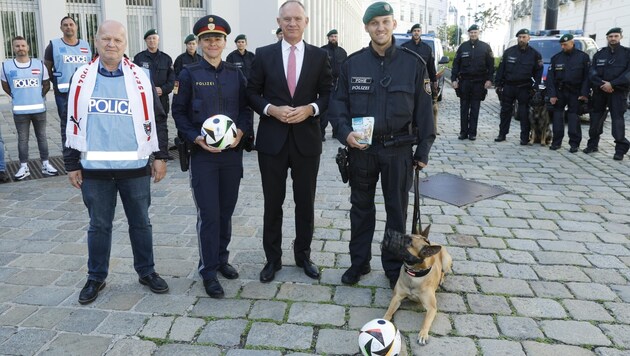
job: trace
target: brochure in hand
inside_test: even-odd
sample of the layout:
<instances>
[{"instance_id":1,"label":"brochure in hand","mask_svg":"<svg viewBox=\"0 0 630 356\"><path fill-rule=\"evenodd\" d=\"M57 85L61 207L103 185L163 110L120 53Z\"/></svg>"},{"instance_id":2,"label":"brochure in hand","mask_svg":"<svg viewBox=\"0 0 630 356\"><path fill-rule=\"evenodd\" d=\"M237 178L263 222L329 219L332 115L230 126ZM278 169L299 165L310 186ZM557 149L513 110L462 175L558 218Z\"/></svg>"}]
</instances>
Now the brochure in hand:
<instances>
[{"instance_id":1,"label":"brochure in hand","mask_svg":"<svg viewBox=\"0 0 630 356\"><path fill-rule=\"evenodd\" d=\"M357 139L358 143L372 145L372 140L374 125L374 117L356 117L352 119L352 123L353 131L361 133L363 135Z\"/></svg>"}]
</instances>

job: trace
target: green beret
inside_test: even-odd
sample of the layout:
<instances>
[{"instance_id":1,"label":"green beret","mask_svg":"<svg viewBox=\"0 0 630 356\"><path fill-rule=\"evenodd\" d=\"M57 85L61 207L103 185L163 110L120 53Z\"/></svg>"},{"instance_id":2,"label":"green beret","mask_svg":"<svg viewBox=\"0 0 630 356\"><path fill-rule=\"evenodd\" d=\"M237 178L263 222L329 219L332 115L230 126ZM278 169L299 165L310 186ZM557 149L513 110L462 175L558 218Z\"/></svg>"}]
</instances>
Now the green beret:
<instances>
[{"instance_id":1,"label":"green beret","mask_svg":"<svg viewBox=\"0 0 630 356\"><path fill-rule=\"evenodd\" d=\"M613 27L615 28L611 28L606 34L606 36L607 36L612 33L617 33L622 34L622 29L619 27Z\"/></svg>"},{"instance_id":2,"label":"green beret","mask_svg":"<svg viewBox=\"0 0 630 356\"><path fill-rule=\"evenodd\" d=\"M476 24L471 25L468 29L468 32L473 31L478 31L479 29L478 25Z\"/></svg>"},{"instance_id":3,"label":"green beret","mask_svg":"<svg viewBox=\"0 0 630 356\"><path fill-rule=\"evenodd\" d=\"M417 23L412 26L410 31L413 31L415 29L420 29L423 27L418 23Z\"/></svg>"},{"instance_id":4,"label":"green beret","mask_svg":"<svg viewBox=\"0 0 630 356\"><path fill-rule=\"evenodd\" d=\"M195 35L194 34L190 34L185 38L184 43L186 44L192 41L195 41L196 39Z\"/></svg>"},{"instance_id":5,"label":"green beret","mask_svg":"<svg viewBox=\"0 0 630 356\"><path fill-rule=\"evenodd\" d=\"M278 28L277 29L275 33L276 33L276 35L280 33L282 33L282 29L280 27Z\"/></svg>"},{"instance_id":6,"label":"green beret","mask_svg":"<svg viewBox=\"0 0 630 356\"><path fill-rule=\"evenodd\" d=\"M338 33L339 32L335 29L333 29L329 31L326 36L328 37L332 35L337 35Z\"/></svg>"},{"instance_id":7,"label":"green beret","mask_svg":"<svg viewBox=\"0 0 630 356\"><path fill-rule=\"evenodd\" d=\"M524 29L519 30L516 34L516 38L517 37L520 35L524 35L523 34L529 35L530 34L529 30L524 28Z\"/></svg>"},{"instance_id":8,"label":"green beret","mask_svg":"<svg viewBox=\"0 0 630 356\"><path fill-rule=\"evenodd\" d=\"M560 37L559 41L560 43L564 43L568 41L573 40L574 36L571 34L564 34L564 35Z\"/></svg>"},{"instance_id":9,"label":"green beret","mask_svg":"<svg viewBox=\"0 0 630 356\"><path fill-rule=\"evenodd\" d=\"M156 29L151 29L149 30L145 33L143 38L146 40L146 38L152 35L156 35L158 34Z\"/></svg>"},{"instance_id":10,"label":"green beret","mask_svg":"<svg viewBox=\"0 0 630 356\"><path fill-rule=\"evenodd\" d=\"M366 10L364 15L362 19L363 23L366 24L375 17L380 16L384 16L393 15L393 10L390 4L386 2L375 2L369 6Z\"/></svg>"},{"instance_id":11,"label":"green beret","mask_svg":"<svg viewBox=\"0 0 630 356\"><path fill-rule=\"evenodd\" d=\"M240 40L244 40L246 41L247 39L245 34L240 34L237 36L236 37L234 41L235 43L239 41Z\"/></svg>"}]
</instances>

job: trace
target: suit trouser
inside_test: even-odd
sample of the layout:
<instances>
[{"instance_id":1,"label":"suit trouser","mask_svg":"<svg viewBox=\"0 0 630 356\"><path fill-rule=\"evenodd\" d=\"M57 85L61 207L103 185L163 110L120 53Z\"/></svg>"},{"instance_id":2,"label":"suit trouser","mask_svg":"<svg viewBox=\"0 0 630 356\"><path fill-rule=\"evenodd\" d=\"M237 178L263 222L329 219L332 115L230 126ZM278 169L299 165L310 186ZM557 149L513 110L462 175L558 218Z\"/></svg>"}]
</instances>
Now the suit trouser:
<instances>
[{"instance_id":1,"label":"suit trouser","mask_svg":"<svg viewBox=\"0 0 630 356\"><path fill-rule=\"evenodd\" d=\"M288 138L280 152L275 155L271 155L258 152L258 159L261 175L264 200L264 209L263 246L268 263L280 261L282 254L282 229L283 211L282 207L286 193L287 170L291 168L291 176L293 183L293 198L295 205L295 227L294 258L298 262L310 259L311 244L314 228L314 205L318 172L320 159L320 155L312 156L305 156L300 153L297 147L291 131Z\"/></svg>"},{"instance_id":2,"label":"suit trouser","mask_svg":"<svg viewBox=\"0 0 630 356\"><path fill-rule=\"evenodd\" d=\"M476 136L480 106L480 102L485 99L487 91L484 86L485 81L481 80L476 81L472 80L461 79L459 82L460 110L460 136Z\"/></svg>"},{"instance_id":3,"label":"suit trouser","mask_svg":"<svg viewBox=\"0 0 630 356\"><path fill-rule=\"evenodd\" d=\"M586 147L597 148L606 118L604 115L606 107L610 110L612 130L612 135L615 140L615 152L619 154L626 154L630 147L630 143L625 137L625 129L624 114L627 109L627 98L628 92L620 91L615 90L612 94L605 93L599 89L595 87L592 98L592 104L593 106L590 118L589 139Z\"/></svg>"},{"instance_id":4,"label":"suit trouser","mask_svg":"<svg viewBox=\"0 0 630 356\"><path fill-rule=\"evenodd\" d=\"M242 150L229 150L219 153L210 153L199 149L191 155L190 169L189 173L193 197L197 210L197 223L196 227L200 259L198 266L198 271L204 280L215 278L217 269L222 265L228 263L229 255L227 248L231 240L232 226L231 220L237 201L240 182L243 174L242 155Z\"/></svg>"},{"instance_id":5,"label":"suit trouser","mask_svg":"<svg viewBox=\"0 0 630 356\"><path fill-rule=\"evenodd\" d=\"M503 89L501 104L500 119L500 123L499 136L506 136L509 132L509 130L514 108L514 101L518 99L518 105L517 114L520 121L520 129L521 127L520 138L521 142L525 142L529 141L530 123L528 117L528 111L530 96L530 85L520 87L506 84Z\"/></svg>"},{"instance_id":6,"label":"suit trouser","mask_svg":"<svg viewBox=\"0 0 630 356\"><path fill-rule=\"evenodd\" d=\"M352 268L359 272L362 267L370 263L373 237L376 224L375 191L380 176L385 205L386 217L385 229L391 229L401 232L406 232L406 222L409 193L413 179L413 163L411 146L394 147L386 148L377 143L366 150L351 149L349 153L350 163L351 208L350 212L351 226L351 238L349 246ZM382 251L381 260L386 276L391 280L397 280L403 262L387 251Z\"/></svg>"},{"instance_id":7,"label":"suit trouser","mask_svg":"<svg viewBox=\"0 0 630 356\"><path fill-rule=\"evenodd\" d=\"M568 90L558 91L558 100L555 106L554 104L553 119L553 135L552 146L561 146L564 135L564 110L567 106L568 129L569 143L570 147L579 147L582 137L580 122L577 112L579 103L578 98L578 93Z\"/></svg>"}]
</instances>

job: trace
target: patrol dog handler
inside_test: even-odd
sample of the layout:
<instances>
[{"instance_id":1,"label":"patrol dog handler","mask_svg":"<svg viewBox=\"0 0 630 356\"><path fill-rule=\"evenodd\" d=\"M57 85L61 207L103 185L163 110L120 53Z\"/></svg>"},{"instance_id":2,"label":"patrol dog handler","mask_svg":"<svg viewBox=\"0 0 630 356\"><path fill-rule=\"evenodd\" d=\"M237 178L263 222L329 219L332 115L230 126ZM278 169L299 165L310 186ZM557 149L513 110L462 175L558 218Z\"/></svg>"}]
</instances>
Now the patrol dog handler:
<instances>
[{"instance_id":1,"label":"patrol dog handler","mask_svg":"<svg viewBox=\"0 0 630 356\"><path fill-rule=\"evenodd\" d=\"M246 80L244 74L235 65L222 61L221 56L226 44L226 37L231 31L229 24L221 17L214 15L208 15L198 20L193 29L194 34L198 36L203 55L203 61L185 66L180 74L179 82L174 91L173 106L173 115L178 130L186 141L194 144L190 162L190 177L193 196L198 214L197 230L200 258L198 267L206 292L210 297L219 298L224 297L224 291L217 277L217 271L230 280L239 277L237 270L228 263L229 253L227 248L231 238L231 218L237 201L240 181L243 175L242 150L237 147L244 133L252 130L252 114L247 105L246 92ZM200 135L202 125L206 119L217 114L223 114L233 119L238 130L237 138L230 149L221 150L207 145L204 137Z\"/></svg>"},{"instance_id":2,"label":"patrol dog handler","mask_svg":"<svg viewBox=\"0 0 630 356\"><path fill-rule=\"evenodd\" d=\"M610 110L612 135L615 141L615 149L614 160L622 160L630 147L630 143L625 137L625 129L624 114L627 109L627 99L630 88L630 49L621 45L622 28L616 27L609 30L606 35L608 46L601 49L594 55L589 76L593 92L592 103L593 107L590 117L589 139L587 145L583 152L587 154L598 151L598 145L600 137L603 132L603 127L606 115L604 115L606 107Z\"/></svg>"},{"instance_id":3,"label":"patrol dog handler","mask_svg":"<svg viewBox=\"0 0 630 356\"><path fill-rule=\"evenodd\" d=\"M376 185L380 175L387 217L385 228L405 232L409 190L412 184L414 166L423 167L427 165L430 149L435 139L432 108L431 87L426 66L421 58L414 52L394 45L393 32L397 25L391 6L385 2L376 2L368 7L363 17L365 31L369 33L371 40L369 46L349 56L342 66L340 76L329 106L330 119L336 126L337 137L342 144L349 146L350 164L349 168L351 192L351 240L349 246L352 266L342 275L343 284L356 284L362 275L369 273L376 212L374 201ZM372 145L359 144L357 140L362 134L353 131L351 118L374 116L374 132ZM402 261L384 251L380 259L392 289L398 278ZM417 141L417 146L414 154L411 146Z\"/></svg>"},{"instance_id":4,"label":"patrol dog handler","mask_svg":"<svg viewBox=\"0 0 630 356\"><path fill-rule=\"evenodd\" d=\"M155 272L152 239L152 228L148 212L151 201L150 176L157 183L166 175L167 141L168 133L166 117L156 92L146 74L129 60L123 56L127 46L127 32L121 23L112 20L102 22L97 32L95 42L100 56L88 65L80 67L72 78L69 95L67 138L64 154L65 165L71 185L80 189L89 214L90 220L87 236L88 252L88 280L79 295L79 303L86 304L95 300L104 287L108 271L112 237L112 226L118 193L120 195L129 226L129 236L134 259L134 268L139 276L139 282L155 293L165 293L169 289L167 283ZM154 163L149 164L149 156L153 153L155 157Z\"/></svg>"}]
</instances>

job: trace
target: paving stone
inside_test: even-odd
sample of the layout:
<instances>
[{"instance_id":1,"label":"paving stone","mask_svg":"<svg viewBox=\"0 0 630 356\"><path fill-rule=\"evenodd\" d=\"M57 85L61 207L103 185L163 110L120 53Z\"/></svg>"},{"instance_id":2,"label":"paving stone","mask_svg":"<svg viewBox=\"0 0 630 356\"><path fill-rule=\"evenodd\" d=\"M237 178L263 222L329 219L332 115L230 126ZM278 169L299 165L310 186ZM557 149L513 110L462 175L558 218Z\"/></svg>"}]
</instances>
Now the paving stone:
<instances>
[{"instance_id":1,"label":"paving stone","mask_svg":"<svg viewBox=\"0 0 630 356\"><path fill-rule=\"evenodd\" d=\"M56 339L52 341L44 351L39 354L42 355L77 355L77 356L93 354L103 354L108 348L112 340L111 338L77 334L60 334Z\"/></svg>"},{"instance_id":2,"label":"paving stone","mask_svg":"<svg viewBox=\"0 0 630 356\"><path fill-rule=\"evenodd\" d=\"M105 290L105 293L99 295L95 305L102 309L126 311L132 310L138 303L141 300L146 296L145 294L114 291L109 291ZM151 309L148 304L143 304L139 309ZM173 288L173 286L169 284L169 288ZM164 303L160 304L164 306Z\"/></svg>"},{"instance_id":3,"label":"paving stone","mask_svg":"<svg viewBox=\"0 0 630 356\"><path fill-rule=\"evenodd\" d=\"M531 341L525 341L521 343L527 355L546 356L570 355L573 356L593 356L594 353L586 349L575 346L565 345L553 345L547 344Z\"/></svg>"},{"instance_id":4,"label":"paving stone","mask_svg":"<svg viewBox=\"0 0 630 356\"><path fill-rule=\"evenodd\" d=\"M536 251L541 250L539 246L535 241L531 240L510 239L506 239L505 241L510 248L517 250L532 251Z\"/></svg>"},{"instance_id":5,"label":"paving stone","mask_svg":"<svg viewBox=\"0 0 630 356\"><path fill-rule=\"evenodd\" d=\"M37 269L30 269L26 270L23 270L9 277L7 280L8 283L13 284L33 286L47 286L51 284L58 278L61 276L61 272L57 271Z\"/></svg>"},{"instance_id":6,"label":"paving stone","mask_svg":"<svg viewBox=\"0 0 630 356\"><path fill-rule=\"evenodd\" d=\"M518 314L524 316L536 318L566 318L566 313L563 307L557 302L551 299L535 298L525 298L513 297L509 299L516 309Z\"/></svg>"},{"instance_id":7,"label":"paving stone","mask_svg":"<svg viewBox=\"0 0 630 356\"><path fill-rule=\"evenodd\" d=\"M399 310L394 315L393 322L401 332L413 332L418 333L424 320L426 314L425 312L421 312L406 310ZM438 311L430 329L430 335L447 335L453 330L449 319L447 315Z\"/></svg>"},{"instance_id":8,"label":"paving stone","mask_svg":"<svg viewBox=\"0 0 630 356\"><path fill-rule=\"evenodd\" d=\"M604 303L606 308L610 310L615 318L621 323L630 324L630 304L625 303L608 302Z\"/></svg>"},{"instance_id":9,"label":"paving stone","mask_svg":"<svg viewBox=\"0 0 630 356\"><path fill-rule=\"evenodd\" d=\"M209 298L200 298L192 309L191 316L196 317L234 318L245 317L250 309L251 301L247 300L217 299Z\"/></svg>"},{"instance_id":10,"label":"paving stone","mask_svg":"<svg viewBox=\"0 0 630 356\"><path fill-rule=\"evenodd\" d=\"M5 341L12 335L17 331L17 328L11 327L0 327L0 345Z\"/></svg>"},{"instance_id":11,"label":"paving stone","mask_svg":"<svg viewBox=\"0 0 630 356\"><path fill-rule=\"evenodd\" d=\"M488 276L498 276L499 272L494 264L486 262L462 261L458 261L454 263L452 268L454 273L460 275Z\"/></svg>"},{"instance_id":12,"label":"paving stone","mask_svg":"<svg viewBox=\"0 0 630 356\"><path fill-rule=\"evenodd\" d=\"M350 329L355 329L360 330L361 327L369 321L377 318L381 318L385 315L386 307L379 309L375 308L355 307L351 307L348 312L349 316L348 327Z\"/></svg>"},{"instance_id":13,"label":"paving stone","mask_svg":"<svg viewBox=\"0 0 630 356\"><path fill-rule=\"evenodd\" d=\"M586 247L592 252L596 254L606 255L621 256L630 256L630 250L621 245L617 244L592 243L591 243L586 243Z\"/></svg>"},{"instance_id":14,"label":"paving stone","mask_svg":"<svg viewBox=\"0 0 630 356\"><path fill-rule=\"evenodd\" d=\"M477 288L473 277L452 275L447 275L441 287L445 290L451 292L464 292L475 293L477 292Z\"/></svg>"},{"instance_id":15,"label":"paving stone","mask_svg":"<svg viewBox=\"0 0 630 356\"><path fill-rule=\"evenodd\" d=\"M349 331L333 329L320 329L318 335L315 349L318 354L354 354L358 351L357 338L357 331Z\"/></svg>"},{"instance_id":16,"label":"paving stone","mask_svg":"<svg viewBox=\"0 0 630 356\"><path fill-rule=\"evenodd\" d=\"M545 265L571 265L589 267L592 265L584 257L583 255L576 253L555 252L541 251L532 252L540 264Z\"/></svg>"},{"instance_id":17,"label":"paving stone","mask_svg":"<svg viewBox=\"0 0 630 356\"><path fill-rule=\"evenodd\" d=\"M503 316L497 316L497 323L502 335L518 340L543 338L544 336L540 330L537 323L533 319L525 317Z\"/></svg>"},{"instance_id":18,"label":"paving stone","mask_svg":"<svg viewBox=\"0 0 630 356\"><path fill-rule=\"evenodd\" d=\"M345 308L337 305L296 302L291 305L288 317L288 323L305 323L319 325L330 325L341 326L345 324Z\"/></svg>"},{"instance_id":19,"label":"paving stone","mask_svg":"<svg viewBox=\"0 0 630 356\"><path fill-rule=\"evenodd\" d=\"M372 290L365 288L358 288L352 287L340 286L335 288L335 293L333 298L334 304L353 306L370 306L372 301Z\"/></svg>"},{"instance_id":20,"label":"paving stone","mask_svg":"<svg viewBox=\"0 0 630 356\"><path fill-rule=\"evenodd\" d=\"M498 256L496 251L491 249L475 248L468 248L467 252L471 260L475 261L488 262L499 262L500 260L499 256Z\"/></svg>"},{"instance_id":21,"label":"paving stone","mask_svg":"<svg viewBox=\"0 0 630 356\"><path fill-rule=\"evenodd\" d=\"M285 302L261 300L255 302L249 314L248 319L259 319L268 320L283 321L285 316L287 305Z\"/></svg>"},{"instance_id":22,"label":"paving stone","mask_svg":"<svg viewBox=\"0 0 630 356\"><path fill-rule=\"evenodd\" d=\"M500 250L499 253L502 259L504 259L506 262L518 264L534 264L535 260L532 255L528 252L524 251L506 250Z\"/></svg>"},{"instance_id":23,"label":"paving stone","mask_svg":"<svg viewBox=\"0 0 630 356\"><path fill-rule=\"evenodd\" d=\"M588 320L610 322L614 321L614 318L605 310L603 306L595 302L590 301L567 299L562 301L562 303L572 317L576 320Z\"/></svg>"},{"instance_id":24,"label":"paving stone","mask_svg":"<svg viewBox=\"0 0 630 356\"><path fill-rule=\"evenodd\" d=\"M490 296L478 294L467 294L468 305L473 313L480 314L491 314L510 315L512 311L505 298L501 296Z\"/></svg>"},{"instance_id":25,"label":"paving stone","mask_svg":"<svg viewBox=\"0 0 630 356\"><path fill-rule=\"evenodd\" d=\"M515 279L501 278L481 277L477 277L477 281L480 286L480 288L483 293L498 294L525 296L534 296L526 281Z\"/></svg>"},{"instance_id":26,"label":"paving stone","mask_svg":"<svg viewBox=\"0 0 630 356\"><path fill-rule=\"evenodd\" d=\"M254 322L252 325L247 337L246 345L253 347L275 347L291 349L306 350L310 348L313 335L313 327L290 324L277 325L272 323L266 323Z\"/></svg>"},{"instance_id":27,"label":"paving stone","mask_svg":"<svg viewBox=\"0 0 630 356\"><path fill-rule=\"evenodd\" d=\"M512 229L512 231L517 238L521 239L525 239L541 241L546 240L557 240L558 238L554 232L546 230L524 228L526 229Z\"/></svg>"},{"instance_id":28,"label":"paving stone","mask_svg":"<svg viewBox=\"0 0 630 356\"><path fill-rule=\"evenodd\" d=\"M616 270L612 269L592 268L584 268L583 270L592 280L597 282L601 284L622 284L626 283L626 279Z\"/></svg>"},{"instance_id":29,"label":"paving stone","mask_svg":"<svg viewBox=\"0 0 630 356\"><path fill-rule=\"evenodd\" d=\"M52 329L58 323L70 314L72 310L65 308L59 308L43 307L38 310L22 322L21 327L35 327L45 329Z\"/></svg>"},{"instance_id":30,"label":"paving stone","mask_svg":"<svg viewBox=\"0 0 630 356\"><path fill-rule=\"evenodd\" d=\"M536 296L544 298L571 298L573 297L569 290L562 284L557 282L531 281L530 286L535 292Z\"/></svg>"},{"instance_id":31,"label":"paving stone","mask_svg":"<svg viewBox=\"0 0 630 356\"><path fill-rule=\"evenodd\" d=\"M630 286L624 285L611 285L610 288L625 302L626 302L630 303Z\"/></svg>"},{"instance_id":32,"label":"paving stone","mask_svg":"<svg viewBox=\"0 0 630 356\"><path fill-rule=\"evenodd\" d=\"M240 345L241 338L249 321L242 319L220 319L222 320L209 321L197 338L197 342L202 343L210 343L222 346L235 346Z\"/></svg>"},{"instance_id":33,"label":"paving stone","mask_svg":"<svg viewBox=\"0 0 630 356\"><path fill-rule=\"evenodd\" d=\"M534 266L533 268L538 275L541 279L549 281L566 281L587 282L591 282L587 275L578 268L574 266Z\"/></svg>"},{"instance_id":34,"label":"paving stone","mask_svg":"<svg viewBox=\"0 0 630 356\"><path fill-rule=\"evenodd\" d=\"M98 310L80 309L75 309L63 319L55 326L56 330L71 332L88 333L96 329L101 322L108 316L107 312Z\"/></svg>"},{"instance_id":35,"label":"paving stone","mask_svg":"<svg viewBox=\"0 0 630 356\"><path fill-rule=\"evenodd\" d=\"M502 263L496 265L504 278L513 279L538 280L538 276L530 266Z\"/></svg>"},{"instance_id":36,"label":"paving stone","mask_svg":"<svg viewBox=\"0 0 630 356\"><path fill-rule=\"evenodd\" d=\"M207 346L197 345L173 344L166 344L158 347L157 351L152 355L157 356L170 356L175 355L198 356L221 356L221 351L219 348Z\"/></svg>"},{"instance_id":37,"label":"paving stone","mask_svg":"<svg viewBox=\"0 0 630 356\"><path fill-rule=\"evenodd\" d=\"M0 346L0 354L15 355L33 355L43 346L55 337L56 333L50 330L32 329L19 329L3 343Z\"/></svg>"},{"instance_id":38,"label":"paving stone","mask_svg":"<svg viewBox=\"0 0 630 356\"><path fill-rule=\"evenodd\" d=\"M502 239L498 238L478 237L477 239L480 246L480 247L488 249L503 249L507 248L505 243Z\"/></svg>"},{"instance_id":39,"label":"paving stone","mask_svg":"<svg viewBox=\"0 0 630 356\"><path fill-rule=\"evenodd\" d=\"M107 355L118 356L134 356L151 355L157 349L157 345L150 341L140 340L128 338L123 338L125 339L118 340L111 350L107 352Z\"/></svg>"},{"instance_id":40,"label":"paving stone","mask_svg":"<svg viewBox=\"0 0 630 356\"><path fill-rule=\"evenodd\" d=\"M187 296L177 295L163 295L149 294L136 305L134 309L136 311L146 313L172 314L177 315L181 315L191 306L196 302L196 298Z\"/></svg>"},{"instance_id":41,"label":"paving stone","mask_svg":"<svg viewBox=\"0 0 630 356\"><path fill-rule=\"evenodd\" d=\"M596 348L595 349L595 353L600 356L626 356L630 355L630 351L626 350L620 350L612 348L600 347Z\"/></svg>"},{"instance_id":42,"label":"paving stone","mask_svg":"<svg viewBox=\"0 0 630 356\"><path fill-rule=\"evenodd\" d=\"M256 350L238 349L232 349L227 352L226 356L280 356L283 354L279 351Z\"/></svg>"},{"instance_id":43,"label":"paving stone","mask_svg":"<svg viewBox=\"0 0 630 356\"><path fill-rule=\"evenodd\" d=\"M169 335L169 339L179 341L192 341L196 334L199 329L205 325L205 320L197 318L180 317L175 319L175 321L172 326Z\"/></svg>"},{"instance_id":44,"label":"paving stone","mask_svg":"<svg viewBox=\"0 0 630 356\"><path fill-rule=\"evenodd\" d=\"M149 315L129 312L111 312L105 320L97 327L96 331L102 334L123 335L132 336L136 335L140 329L150 317Z\"/></svg>"},{"instance_id":45,"label":"paving stone","mask_svg":"<svg viewBox=\"0 0 630 356\"><path fill-rule=\"evenodd\" d=\"M475 247L478 246L478 243L474 237L466 235L454 235L448 237L448 245L451 246L471 247ZM433 227L431 230L433 231Z\"/></svg>"},{"instance_id":46,"label":"paving stone","mask_svg":"<svg viewBox=\"0 0 630 356\"><path fill-rule=\"evenodd\" d=\"M589 251L585 247L583 243L578 242L566 241L551 241L541 240L537 243L545 250L550 251L565 252L582 253L586 253Z\"/></svg>"},{"instance_id":47,"label":"paving stone","mask_svg":"<svg viewBox=\"0 0 630 356\"><path fill-rule=\"evenodd\" d=\"M510 230L506 228L490 227L482 227L483 233L484 231L485 236L494 236L504 238L509 237L507 238L513 237L513 235ZM479 241L480 246L484 246L481 240L479 240Z\"/></svg>"},{"instance_id":48,"label":"paving stone","mask_svg":"<svg viewBox=\"0 0 630 356\"><path fill-rule=\"evenodd\" d=\"M454 327L458 335L469 336L474 336L482 338L484 337L491 338L498 338L499 334L497 329L491 316L470 314L468 315L454 315L453 318Z\"/></svg>"},{"instance_id":49,"label":"paving stone","mask_svg":"<svg viewBox=\"0 0 630 356\"><path fill-rule=\"evenodd\" d=\"M25 304L47 306L55 306L59 305L71 295L75 291L69 288L49 287L48 286L42 287L36 286L25 291L19 296L15 298L15 302Z\"/></svg>"},{"instance_id":50,"label":"paving stone","mask_svg":"<svg viewBox=\"0 0 630 356\"><path fill-rule=\"evenodd\" d=\"M462 313L467 311L463 298L460 295L452 293L436 293L437 305L439 311L448 312L457 312Z\"/></svg>"},{"instance_id":51,"label":"paving stone","mask_svg":"<svg viewBox=\"0 0 630 356\"><path fill-rule=\"evenodd\" d=\"M602 324L598 326L604 331L607 336L611 338L615 345L622 347L620 348L630 349L630 325L618 325Z\"/></svg>"},{"instance_id":52,"label":"paving stone","mask_svg":"<svg viewBox=\"0 0 630 356\"><path fill-rule=\"evenodd\" d=\"M149 338L165 339L171 327L174 317L156 316L152 316L146 323L140 332L139 335Z\"/></svg>"},{"instance_id":53,"label":"paving stone","mask_svg":"<svg viewBox=\"0 0 630 356\"><path fill-rule=\"evenodd\" d=\"M561 342L566 344L575 345L585 345L608 346L612 344L602 332L599 328L587 322L558 320L545 320L540 323L542 328L547 337Z\"/></svg>"},{"instance_id":54,"label":"paving stone","mask_svg":"<svg viewBox=\"0 0 630 356\"><path fill-rule=\"evenodd\" d=\"M331 300L332 296L331 288L326 286L304 285L295 283L283 283L281 286L276 298L296 301L319 302L327 302Z\"/></svg>"},{"instance_id":55,"label":"paving stone","mask_svg":"<svg viewBox=\"0 0 630 356\"><path fill-rule=\"evenodd\" d=\"M579 299L592 300L598 300L613 301L617 299L617 295L607 286L601 284L595 283L584 283L570 282L566 285L571 291L575 297Z\"/></svg>"},{"instance_id":56,"label":"paving stone","mask_svg":"<svg viewBox=\"0 0 630 356\"><path fill-rule=\"evenodd\" d=\"M586 259L594 266L600 268L612 269L614 268L621 269L626 268L625 264L618 258L614 256L606 255L594 255L588 254L590 255L585 255Z\"/></svg>"},{"instance_id":57,"label":"paving stone","mask_svg":"<svg viewBox=\"0 0 630 356\"><path fill-rule=\"evenodd\" d=\"M393 292L389 287L387 288L376 288L374 295L374 299L373 306L386 308L389 306L392 296Z\"/></svg>"},{"instance_id":58,"label":"paving stone","mask_svg":"<svg viewBox=\"0 0 630 356\"><path fill-rule=\"evenodd\" d=\"M31 306L26 306L16 305L4 313L0 314L0 325L5 326L13 326L17 325L32 314L37 311L37 307Z\"/></svg>"},{"instance_id":59,"label":"paving stone","mask_svg":"<svg viewBox=\"0 0 630 356\"><path fill-rule=\"evenodd\" d=\"M278 290L278 285L274 283L263 283L256 281L250 281L245 284L241 292L241 297L249 299L264 299L268 300L274 298Z\"/></svg>"},{"instance_id":60,"label":"paving stone","mask_svg":"<svg viewBox=\"0 0 630 356\"><path fill-rule=\"evenodd\" d=\"M478 341L483 355L488 356L494 356L492 355L501 356L525 356L523 349L521 344L517 342L504 340L499 340L483 339Z\"/></svg>"},{"instance_id":61,"label":"paving stone","mask_svg":"<svg viewBox=\"0 0 630 356\"><path fill-rule=\"evenodd\" d=\"M474 342L471 338L457 337L431 337L426 345L422 346L413 340L411 342L411 354L416 355L447 356L457 355L460 356L477 356L477 348Z\"/></svg>"},{"instance_id":62,"label":"paving stone","mask_svg":"<svg viewBox=\"0 0 630 356\"><path fill-rule=\"evenodd\" d=\"M526 229L530 227L527 222L523 220L515 218L489 218L488 220L491 226L496 227L502 227L514 229L519 228Z\"/></svg>"}]
</instances>

